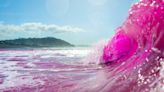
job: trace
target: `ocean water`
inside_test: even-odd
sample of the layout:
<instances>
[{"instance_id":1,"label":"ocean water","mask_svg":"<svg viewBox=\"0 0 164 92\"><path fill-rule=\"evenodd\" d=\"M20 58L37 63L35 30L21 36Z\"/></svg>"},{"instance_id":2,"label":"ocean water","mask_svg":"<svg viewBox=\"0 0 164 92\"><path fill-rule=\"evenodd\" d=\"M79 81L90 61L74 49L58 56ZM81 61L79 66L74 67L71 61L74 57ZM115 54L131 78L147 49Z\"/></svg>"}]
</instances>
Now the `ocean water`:
<instances>
[{"instance_id":1,"label":"ocean water","mask_svg":"<svg viewBox=\"0 0 164 92\"><path fill-rule=\"evenodd\" d=\"M106 41L98 43L97 45L86 48L75 47L69 48L50 48L26 49L20 49L14 50L10 49L0 50L0 91L5 92L164 92L164 0L141 0L134 4L129 11L128 17L122 25L117 29L115 34L107 43Z\"/></svg>"},{"instance_id":2,"label":"ocean water","mask_svg":"<svg viewBox=\"0 0 164 92\"><path fill-rule=\"evenodd\" d=\"M29 50L1 50L0 53L0 92L152 92L164 92L164 87L162 83L162 77L159 78L159 74L164 77L164 72L162 67L148 67L144 66L142 69L145 71L142 71L141 68L132 70L127 72L126 70L117 73L113 66L103 66L98 64L97 57L101 56L101 53L96 53L97 49L97 52L101 52L102 48L100 44L94 48L88 47L82 48L78 47L70 48L44 48ZM149 68L153 75L147 75L149 71ZM160 73L157 72L160 68Z\"/></svg>"},{"instance_id":3,"label":"ocean water","mask_svg":"<svg viewBox=\"0 0 164 92\"><path fill-rule=\"evenodd\" d=\"M6 91L13 92L46 92L56 92L65 86L66 87L72 84L71 80L72 82L77 80L72 78L74 77L80 78L84 75L85 77L85 73L86 69L97 69L94 67L89 67L88 65L84 65L83 66L81 62L79 62L82 58L86 57L90 50L89 48L39 48L41 49L23 50L1 50L0 53L0 92ZM79 72L77 71L81 71L81 73ZM91 70L87 71L88 72ZM88 76L91 74L87 75ZM63 91L65 90L64 88Z\"/></svg>"}]
</instances>

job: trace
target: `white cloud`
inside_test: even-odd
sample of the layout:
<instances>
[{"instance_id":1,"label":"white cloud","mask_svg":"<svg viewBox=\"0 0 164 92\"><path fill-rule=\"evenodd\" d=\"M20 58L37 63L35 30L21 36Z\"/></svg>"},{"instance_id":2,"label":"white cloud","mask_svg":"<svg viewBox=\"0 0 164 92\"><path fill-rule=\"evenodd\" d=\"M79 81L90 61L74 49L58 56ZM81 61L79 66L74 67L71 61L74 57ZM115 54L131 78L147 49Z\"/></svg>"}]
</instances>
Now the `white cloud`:
<instances>
[{"instance_id":1,"label":"white cloud","mask_svg":"<svg viewBox=\"0 0 164 92\"><path fill-rule=\"evenodd\" d=\"M24 23L19 25L11 24L0 23L0 38L1 40L6 39L10 39L22 37L24 38L31 37L38 37L53 36L56 34L60 33L71 32L80 32L84 30L78 27L68 26L61 26L53 24L49 24L37 23Z\"/></svg>"},{"instance_id":2,"label":"white cloud","mask_svg":"<svg viewBox=\"0 0 164 92\"><path fill-rule=\"evenodd\" d=\"M22 31L51 31L56 33L67 32L79 32L84 30L82 29L77 27L67 26L60 26L52 24L35 23L26 23L18 25L7 24L1 23L0 26L0 31L7 31L11 32L13 31L17 32Z\"/></svg>"}]
</instances>

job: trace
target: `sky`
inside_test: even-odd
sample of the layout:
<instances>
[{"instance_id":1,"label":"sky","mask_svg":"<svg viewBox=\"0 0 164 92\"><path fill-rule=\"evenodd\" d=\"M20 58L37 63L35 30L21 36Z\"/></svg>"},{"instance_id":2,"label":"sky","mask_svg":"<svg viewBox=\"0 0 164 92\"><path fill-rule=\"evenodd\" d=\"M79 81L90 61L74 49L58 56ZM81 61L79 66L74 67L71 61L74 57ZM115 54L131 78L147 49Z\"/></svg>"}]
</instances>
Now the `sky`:
<instances>
[{"instance_id":1,"label":"sky","mask_svg":"<svg viewBox=\"0 0 164 92\"><path fill-rule=\"evenodd\" d=\"M80 45L90 45L96 43L101 40L105 39L109 39L114 34L114 30L121 25L126 18L128 14L128 11L132 4L133 4L138 0L0 0L0 40L12 39L23 38L32 38L53 37L60 38L73 44Z\"/></svg>"}]
</instances>

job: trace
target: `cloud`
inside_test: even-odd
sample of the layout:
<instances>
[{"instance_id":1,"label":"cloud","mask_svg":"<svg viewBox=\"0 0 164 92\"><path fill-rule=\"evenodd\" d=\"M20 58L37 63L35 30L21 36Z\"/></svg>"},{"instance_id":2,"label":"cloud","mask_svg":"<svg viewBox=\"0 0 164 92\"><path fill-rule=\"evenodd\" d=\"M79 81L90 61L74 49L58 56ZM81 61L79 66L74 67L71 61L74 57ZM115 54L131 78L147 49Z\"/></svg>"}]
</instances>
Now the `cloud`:
<instances>
[{"instance_id":1,"label":"cloud","mask_svg":"<svg viewBox=\"0 0 164 92\"><path fill-rule=\"evenodd\" d=\"M84 30L82 29L77 27L67 26L60 26L52 24L48 24L36 23L26 23L18 25L7 24L1 23L0 26L0 31L5 30L10 32L15 31L15 32L24 31L39 31L37 30L42 31L51 31L55 33L70 32L79 32Z\"/></svg>"},{"instance_id":2,"label":"cloud","mask_svg":"<svg viewBox=\"0 0 164 92\"><path fill-rule=\"evenodd\" d=\"M11 24L0 23L0 39L8 39L13 38L26 37L24 38L29 37L37 37L50 36L54 36L52 35L60 33L73 32L80 32L84 30L78 27L68 26L61 26L53 24L49 24L37 23L24 23L19 25Z\"/></svg>"}]
</instances>

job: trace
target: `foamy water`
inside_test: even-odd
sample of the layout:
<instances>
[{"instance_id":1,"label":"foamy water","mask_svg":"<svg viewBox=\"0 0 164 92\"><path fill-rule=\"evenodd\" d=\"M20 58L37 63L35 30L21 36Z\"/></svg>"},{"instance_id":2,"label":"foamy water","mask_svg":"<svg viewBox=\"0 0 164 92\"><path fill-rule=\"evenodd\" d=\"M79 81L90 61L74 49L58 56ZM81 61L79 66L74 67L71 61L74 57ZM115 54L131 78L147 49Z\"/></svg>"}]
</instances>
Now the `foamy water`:
<instances>
[{"instance_id":1,"label":"foamy water","mask_svg":"<svg viewBox=\"0 0 164 92\"><path fill-rule=\"evenodd\" d=\"M134 69L127 72L126 70L116 73L115 69L111 66L103 67L97 64L98 60L97 59L99 53L92 53L93 51L100 50L100 46L97 47L97 49L85 48L62 48L54 49L56 48L46 49L22 50L6 50L0 51L0 90L10 92L125 92L123 91L130 92L164 92L162 81L164 75L163 68L164 64L160 67L152 67L150 71L153 72L153 75L143 75L148 72L146 66L138 69ZM160 78L156 72L160 69ZM93 58L95 63L88 58ZM92 55L87 55L91 53ZM94 55L97 55L96 58ZM142 69L143 68L143 72Z\"/></svg>"},{"instance_id":2,"label":"foamy water","mask_svg":"<svg viewBox=\"0 0 164 92\"><path fill-rule=\"evenodd\" d=\"M0 51L0 90L4 90L2 91L8 90L12 92L15 91L17 91L25 87L34 87L34 88L33 92L39 85L45 85L45 80L42 79L49 77L48 76L56 73L78 70L78 68L76 68L79 64L80 59L85 57L90 51L88 48L52 48L50 49L45 49L25 50L4 50ZM39 75L43 75L45 77L43 77ZM51 79L47 79L50 81L51 81ZM54 85L50 85L48 86L52 86ZM53 77L56 78L56 76Z\"/></svg>"}]
</instances>

